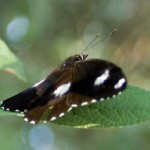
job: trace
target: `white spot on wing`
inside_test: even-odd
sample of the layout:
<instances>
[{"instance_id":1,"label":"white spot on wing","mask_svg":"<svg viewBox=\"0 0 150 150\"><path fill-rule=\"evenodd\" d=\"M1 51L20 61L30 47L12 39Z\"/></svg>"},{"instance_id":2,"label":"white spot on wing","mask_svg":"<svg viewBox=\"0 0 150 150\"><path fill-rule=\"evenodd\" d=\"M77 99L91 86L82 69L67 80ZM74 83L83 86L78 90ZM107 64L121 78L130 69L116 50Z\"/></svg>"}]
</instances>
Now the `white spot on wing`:
<instances>
[{"instance_id":1,"label":"white spot on wing","mask_svg":"<svg viewBox=\"0 0 150 150\"><path fill-rule=\"evenodd\" d=\"M33 87L35 87L37 86L46 80L44 79L33 85Z\"/></svg>"},{"instance_id":2,"label":"white spot on wing","mask_svg":"<svg viewBox=\"0 0 150 150\"><path fill-rule=\"evenodd\" d=\"M58 96L62 96L64 94L68 91L71 85L71 83L69 82L67 83L62 85L57 88L53 93L54 95L55 93L56 98Z\"/></svg>"},{"instance_id":3,"label":"white spot on wing","mask_svg":"<svg viewBox=\"0 0 150 150\"><path fill-rule=\"evenodd\" d=\"M118 95L121 95L122 93L123 92L119 92Z\"/></svg>"},{"instance_id":4,"label":"white spot on wing","mask_svg":"<svg viewBox=\"0 0 150 150\"><path fill-rule=\"evenodd\" d=\"M53 117L50 119L51 121L56 120L56 117Z\"/></svg>"},{"instance_id":5,"label":"white spot on wing","mask_svg":"<svg viewBox=\"0 0 150 150\"><path fill-rule=\"evenodd\" d=\"M9 111L11 109L7 108L6 107L6 111Z\"/></svg>"},{"instance_id":6,"label":"white spot on wing","mask_svg":"<svg viewBox=\"0 0 150 150\"><path fill-rule=\"evenodd\" d=\"M88 102L85 102L81 103L81 107L82 106L88 105Z\"/></svg>"},{"instance_id":7,"label":"white spot on wing","mask_svg":"<svg viewBox=\"0 0 150 150\"><path fill-rule=\"evenodd\" d=\"M71 107L66 111L68 112L72 110L72 107Z\"/></svg>"},{"instance_id":8,"label":"white spot on wing","mask_svg":"<svg viewBox=\"0 0 150 150\"><path fill-rule=\"evenodd\" d=\"M4 107L2 107L0 108L4 110Z\"/></svg>"},{"instance_id":9,"label":"white spot on wing","mask_svg":"<svg viewBox=\"0 0 150 150\"><path fill-rule=\"evenodd\" d=\"M114 86L115 89L117 89L121 87L122 87L122 85L126 82L125 78L121 78Z\"/></svg>"},{"instance_id":10,"label":"white spot on wing","mask_svg":"<svg viewBox=\"0 0 150 150\"><path fill-rule=\"evenodd\" d=\"M77 104L72 104L71 107L77 107Z\"/></svg>"},{"instance_id":11,"label":"white spot on wing","mask_svg":"<svg viewBox=\"0 0 150 150\"><path fill-rule=\"evenodd\" d=\"M16 115L19 116L24 117L26 115L22 114L21 115L20 113Z\"/></svg>"},{"instance_id":12,"label":"white spot on wing","mask_svg":"<svg viewBox=\"0 0 150 150\"><path fill-rule=\"evenodd\" d=\"M30 121L31 124L35 124L37 122L33 121Z\"/></svg>"},{"instance_id":13,"label":"white spot on wing","mask_svg":"<svg viewBox=\"0 0 150 150\"><path fill-rule=\"evenodd\" d=\"M91 102L92 103L96 103L97 102L94 98Z\"/></svg>"},{"instance_id":14,"label":"white spot on wing","mask_svg":"<svg viewBox=\"0 0 150 150\"><path fill-rule=\"evenodd\" d=\"M45 120L42 122L47 123L47 121Z\"/></svg>"},{"instance_id":15,"label":"white spot on wing","mask_svg":"<svg viewBox=\"0 0 150 150\"><path fill-rule=\"evenodd\" d=\"M59 114L59 118L60 117L64 116L64 113L60 113L62 114Z\"/></svg>"},{"instance_id":16,"label":"white spot on wing","mask_svg":"<svg viewBox=\"0 0 150 150\"><path fill-rule=\"evenodd\" d=\"M101 98L100 101L104 101L104 98Z\"/></svg>"},{"instance_id":17,"label":"white spot on wing","mask_svg":"<svg viewBox=\"0 0 150 150\"><path fill-rule=\"evenodd\" d=\"M94 81L94 86L97 86L104 83L104 82L109 76L109 70L108 69L106 70L105 71L103 74L96 78L95 83Z\"/></svg>"},{"instance_id":18,"label":"white spot on wing","mask_svg":"<svg viewBox=\"0 0 150 150\"><path fill-rule=\"evenodd\" d=\"M16 111L15 109L15 112L19 112L18 108Z\"/></svg>"},{"instance_id":19,"label":"white spot on wing","mask_svg":"<svg viewBox=\"0 0 150 150\"><path fill-rule=\"evenodd\" d=\"M4 104L3 103L3 101L0 101L0 105Z\"/></svg>"},{"instance_id":20,"label":"white spot on wing","mask_svg":"<svg viewBox=\"0 0 150 150\"><path fill-rule=\"evenodd\" d=\"M109 97L105 98L108 100L111 98Z\"/></svg>"},{"instance_id":21,"label":"white spot on wing","mask_svg":"<svg viewBox=\"0 0 150 150\"><path fill-rule=\"evenodd\" d=\"M28 122L28 118L24 118L24 121Z\"/></svg>"},{"instance_id":22,"label":"white spot on wing","mask_svg":"<svg viewBox=\"0 0 150 150\"><path fill-rule=\"evenodd\" d=\"M54 107L52 106L51 106L47 109L52 109Z\"/></svg>"},{"instance_id":23,"label":"white spot on wing","mask_svg":"<svg viewBox=\"0 0 150 150\"><path fill-rule=\"evenodd\" d=\"M117 95L113 95L113 98L117 97L115 96Z\"/></svg>"}]
</instances>

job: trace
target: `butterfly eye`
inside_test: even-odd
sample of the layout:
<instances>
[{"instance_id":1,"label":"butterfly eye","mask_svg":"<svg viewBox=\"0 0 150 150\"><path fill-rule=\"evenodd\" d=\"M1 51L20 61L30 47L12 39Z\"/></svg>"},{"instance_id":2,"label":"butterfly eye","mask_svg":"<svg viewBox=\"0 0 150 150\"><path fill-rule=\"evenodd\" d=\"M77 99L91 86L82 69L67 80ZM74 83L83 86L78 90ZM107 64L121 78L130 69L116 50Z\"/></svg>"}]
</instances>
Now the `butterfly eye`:
<instances>
[{"instance_id":1,"label":"butterfly eye","mask_svg":"<svg viewBox=\"0 0 150 150\"><path fill-rule=\"evenodd\" d=\"M87 54L79 54L81 55L76 55L76 60L75 61L85 60L88 56Z\"/></svg>"},{"instance_id":2,"label":"butterfly eye","mask_svg":"<svg viewBox=\"0 0 150 150\"><path fill-rule=\"evenodd\" d=\"M80 55L77 55L75 59L75 61L79 61L83 59L82 58Z\"/></svg>"}]
</instances>

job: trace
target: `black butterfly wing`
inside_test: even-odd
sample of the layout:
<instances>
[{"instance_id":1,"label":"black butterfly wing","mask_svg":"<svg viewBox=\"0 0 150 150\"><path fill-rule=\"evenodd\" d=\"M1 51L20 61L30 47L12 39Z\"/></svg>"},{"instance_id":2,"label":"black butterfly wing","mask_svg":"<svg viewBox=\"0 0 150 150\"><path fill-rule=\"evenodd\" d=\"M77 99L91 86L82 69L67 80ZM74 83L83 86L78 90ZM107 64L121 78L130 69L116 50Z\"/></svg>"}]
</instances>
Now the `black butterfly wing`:
<instances>
[{"instance_id":1,"label":"black butterfly wing","mask_svg":"<svg viewBox=\"0 0 150 150\"><path fill-rule=\"evenodd\" d=\"M75 93L77 93L81 95L85 95L91 98L92 99L102 100L116 95L121 93L125 88L127 83L127 80L124 74L120 68L114 64L110 62L104 60L94 59L90 59L92 60L87 60L76 64L76 70L74 74L73 75L73 79L74 81L71 87L71 88L70 92Z\"/></svg>"},{"instance_id":2,"label":"black butterfly wing","mask_svg":"<svg viewBox=\"0 0 150 150\"><path fill-rule=\"evenodd\" d=\"M56 120L58 118L63 117L66 113L70 111L74 108L81 105L82 106L89 104L84 102L87 101L87 102L91 100L91 98L82 95L75 93L77 94L71 93L67 93L69 94L63 95L63 96L52 100L47 103L46 105L42 106L35 107L35 108L27 113L26 113L25 117L25 121L27 121L33 124L37 123L41 120L43 120L45 122ZM92 103L94 102L96 101L92 101Z\"/></svg>"},{"instance_id":3,"label":"black butterfly wing","mask_svg":"<svg viewBox=\"0 0 150 150\"><path fill-rule=\"evenodd\" d=\"M32 110L25 114L25 116L24 120L29 122L33 124L37 123L41 120L45 121L43 122L52 121L56 119L56 118L61 117L68 111L70 106L68 104L67 106L66 100L68 96L69 95L64 95L66 96L63 96L59 98L51 100L50 102L45 105L36 107Z\"/></svg>"},{"instance_id":4,"label":"black butterfly wing","mask_svg":"<svg viewBox=\"0 0 150 150\"><path fill-rule=\"evenodd\" d=\"M18 94L3 101L1 101L0 108L7 111L15 112L19 112L23 113L32 109L37 105L46 103L45 101L42 101L43 97L42 96L43 94L47 96L48 95L44 93L46 93L52 91L53 87L54 89L54 84L61 75L62 71L59 68L55 70L50 75L41 81L35 84L34 86L27 89L19 93Z\"/></svg>"},{"instance_id":5,"label":"black butterfly wing","mask_svg":"<svg viewBox=\"0 0 150 150\"><path fill-rule=\"evenodd\" d=\"M68 96L68 94L60 95L58 94L61 94L61 90L59 90L60 87L65 85L69 82L71 81L71 75L69 71L65 71L61 76L60 78L55 81L55 83L51 89L52 90L47 90L47 92L46 92L39 97L37 98L39 99L35 101L36 106L34 106L34 108L27 112L25 114L24 120L33 124L35 124L39 122L41 120L46 121L55 120L57 116L58 117L59 117L63 116L62 112L66 112L70 106L66 104L66 100ZM39 105L36 104L39 103Z\"/></svg>"},{"instance_id":6,"label":"black butterfly wing","mask_svg":"<svg viewBox=\"0 0 150 150\"><path fill-rule=\"evenodd\" d=\"M16 95L5 100L1 102L0 108L4 110L19 113L21 113L25 115L25 121L27 121L31 123L36 123L42 118L45 113L48 113L48 111L51 111L51 108L58 103L61 99L59 94L59 90L55 92L55 88L56 89L61 85L71 80L70 77L70 72L65 70L60 69L62 68L57 68L56 70L51 73L51 74L41 81L33 86Z\"/></svg>"},{"instance_id":7,"label":"black butterfly wing","mask_svg":"<svg viewBox=\"0 0 150 150\"><path fill-rule=\"evenodd\" d=\"M30 103L32 99L33 100L36 96L36 89L34 87L30 87L32 88L29 88L18 94L3 101L1 101L1 106L0 104L1 109L8 111L15 112L24 113L24 112Z\"/></svg>"},{"instance_id":8,"label":"black butterfly wing","mask_svg":"<svg viewBox=\"0 0 150 150\"><path fill-rule=\"evenodd\" d=\"M37 82L34 86L27 89L14 96L7 99L1 102L0 108L7 111L16 112L25 113L31 110L35 107L39 105L45 105L43 104L48 103L43 100L43 93L47 98L47 91L52 91L53 87L53 83L46 78L47 79L44 79L38 83Z\"/></svg>"}]
</instances>

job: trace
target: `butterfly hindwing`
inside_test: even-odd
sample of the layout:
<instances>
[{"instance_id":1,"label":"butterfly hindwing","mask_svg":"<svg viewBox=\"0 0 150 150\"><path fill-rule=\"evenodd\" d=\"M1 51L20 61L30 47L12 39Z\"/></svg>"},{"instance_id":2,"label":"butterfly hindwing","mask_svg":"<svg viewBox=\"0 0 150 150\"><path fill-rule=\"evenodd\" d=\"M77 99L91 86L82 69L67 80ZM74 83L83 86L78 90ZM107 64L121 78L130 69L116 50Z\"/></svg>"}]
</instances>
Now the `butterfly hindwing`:
<instances>
[{"instance_id":1,"label":"butterfly hindwing","mask_svg":"<svg viewBox=\"0 0 150 150\"><path fill-rule=\"evenodd\" d=\"M52 100L47 103L47 104L43 106L39 106L35 108L27 113L26 114L24 120L29 122L33 124L37 123L41 120L43 120L45 122L56 120L58 118L63 117L66 113L70 111L74 108L80 106L84 106L91 103L96 102L96 99L95 101L91 100L91 98L80 95L78 94L70 93L68 94L63 96L57 99Z\"/></svg>"},{"instance_id":2,"label":"butterfly hindwing","mask_svg":"<svg viewBox=\"0 0 150 150\"><path fill-rule=\"evenodd\" d=\"M81 95L72 93L68 93L68 94L61 97L60 99L61 99L59 103L55 105L53 105L53 108L52 106L51 111L46 119L46 121L52 121L58 118L63 116L68 112L72 110L74 108L79 106L83 106L89 104L91 102L91 98ZM52 101L49 102L49 103L50 104Z\"/></svg>"}]
</instances>

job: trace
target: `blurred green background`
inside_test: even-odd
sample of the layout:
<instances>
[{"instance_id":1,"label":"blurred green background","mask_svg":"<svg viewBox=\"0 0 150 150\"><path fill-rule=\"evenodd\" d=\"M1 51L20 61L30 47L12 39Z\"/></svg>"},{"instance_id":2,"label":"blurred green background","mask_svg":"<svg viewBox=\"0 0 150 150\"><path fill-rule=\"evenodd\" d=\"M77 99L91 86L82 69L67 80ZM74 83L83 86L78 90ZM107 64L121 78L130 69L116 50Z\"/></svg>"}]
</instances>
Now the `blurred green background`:
<instances>
[{"instance_id":1,"label":"blurred green background","mask_svg":"<svg viewBox=\"0 0 150 150\"><path fill-rule=\"evenodd\" d=\"M110 38L97 45L88 51L89 57L100 58L109 60L117 64L122 67L129 81L129 83L146 89L150 89L150 23L150 5L148 0L93 0L63 0L59 1L51 0L26 0L22 1L16 0L0 0L0 38L5 41L13 53L20 59L24 66L25 73L27 78L26 82L20 80L15 76L4 71L0 71L0 99L2 100L16 94L37 82L51 71L67 57L81 52L89 43L98 32L101 39L114 29L118 29L117 33ZM37 127L24 122L22 118L14 116L7 116L3 117L0 117L0 149L9 150L61 150L104 150L150 150L150 124L149 122L139 125L135 125L126 127L103 129L76 129L55 125L50 123L46 124L40 123Z\"/></svg>"}]
</instances>

